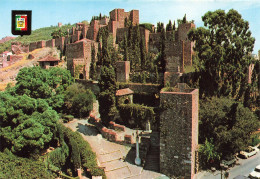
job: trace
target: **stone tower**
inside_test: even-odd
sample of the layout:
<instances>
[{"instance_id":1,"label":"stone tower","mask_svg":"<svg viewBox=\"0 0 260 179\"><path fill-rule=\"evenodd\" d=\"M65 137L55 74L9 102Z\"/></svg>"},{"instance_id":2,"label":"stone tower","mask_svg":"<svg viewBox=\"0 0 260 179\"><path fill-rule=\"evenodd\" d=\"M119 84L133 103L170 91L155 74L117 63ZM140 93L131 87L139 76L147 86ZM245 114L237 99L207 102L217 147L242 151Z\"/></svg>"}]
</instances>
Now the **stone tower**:
<instances>
[{"instance_id":1,"label":"stone tower","mask_svg":"<svg viewBox=\"0 0 260 179\"><path fill-rule=\"evenodd\" d=\"M160 116L160 159L160 172L168 176L173 177L183 177L189 179L194 177L195 171L195 159L196 151L198 144L198 89L190 89L187 85L182 83L178 83L177 87L172 91L174 92L161 91L160 96L160 104L164 110L162 112Z\"/></svg>"}]
</instances>

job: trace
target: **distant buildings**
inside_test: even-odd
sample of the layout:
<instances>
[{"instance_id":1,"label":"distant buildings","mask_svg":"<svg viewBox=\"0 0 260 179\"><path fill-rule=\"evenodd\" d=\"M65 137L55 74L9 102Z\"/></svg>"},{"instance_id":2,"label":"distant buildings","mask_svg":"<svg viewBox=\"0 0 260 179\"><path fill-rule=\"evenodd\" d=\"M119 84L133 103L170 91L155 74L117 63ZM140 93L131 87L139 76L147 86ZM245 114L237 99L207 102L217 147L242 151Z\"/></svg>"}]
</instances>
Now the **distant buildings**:
<instances>
[{"instance_id":1,"label":"distant buildings","mask_svg":"<svg viewBox=\"0 0 260 179\"><path fill-rule=\"evenodd\" d=\"M0 57L4 57L2 58L7 59L8 55L12 55L12 52L6 51L4 52L0 55Z\"/></svg>"},{"instance_id":2,"label":"distant buildings","mask_svg":"<svg viewBox=\"0 0 260 179\"><path fill-rule=\"evenodd\" d=\"M60 60L51 56L47 55L49 56L46 56L45 58L38 60L39 64L42 68L47 69L51 67L57 66L58 65Z\"/></svg>"}]
</instances>

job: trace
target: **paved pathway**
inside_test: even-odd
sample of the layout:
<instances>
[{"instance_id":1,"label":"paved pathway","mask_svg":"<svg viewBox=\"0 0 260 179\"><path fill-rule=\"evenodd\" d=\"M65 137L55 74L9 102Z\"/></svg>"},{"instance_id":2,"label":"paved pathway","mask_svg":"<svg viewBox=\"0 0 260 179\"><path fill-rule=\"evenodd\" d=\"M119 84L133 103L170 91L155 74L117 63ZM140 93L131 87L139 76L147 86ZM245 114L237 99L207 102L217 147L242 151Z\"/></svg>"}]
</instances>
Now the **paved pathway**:
<instances>
[{"instance_id":1,"label":"paved pathway","mask_svg":"<svg viewBox=\"0 0 260 179\"><path fill-rule=\"evenodd\" d=\"M134 165L129 159L135 159L135 153L130 151L131 147L126 146L107 141L108 140L104 139L95 127L87 122L87 120L76 120L76 119L64 125L70 128L74 131L80 132L85 140L90 144L94 152L96 152L98 161L100 167L104 167L106 175L108 179L151 179L163 176L162 174L156 172L145 170L142 167Z\"/></svg>"}]
</instances>

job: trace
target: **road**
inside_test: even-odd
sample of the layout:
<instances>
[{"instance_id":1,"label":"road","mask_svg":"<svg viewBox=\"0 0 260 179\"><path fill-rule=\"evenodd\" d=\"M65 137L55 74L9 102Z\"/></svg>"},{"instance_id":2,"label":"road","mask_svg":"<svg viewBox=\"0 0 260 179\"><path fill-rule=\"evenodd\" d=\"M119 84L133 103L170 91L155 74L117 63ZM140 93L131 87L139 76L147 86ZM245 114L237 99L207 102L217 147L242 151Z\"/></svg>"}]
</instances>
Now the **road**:
<instances>
[{"instance_id":1,"label":"road","mask_svg":"<svg viewBox=\"0 0 260 179\"><path fill-rule=\"evenodd\" d=\"M240 164L235 166L235 167L230 168L228 171L229 173L229 179L233 179L235 177L239 175L248 176L250 172L252 172L256 166L260 164L260 152L257 153L257 154L247 159L239 159L238 163ZM197 179L219 179L221 178L220 171L217 171L213 173L211 172L202 171L204 172L200 172L194 177Z\"/></svg>"}]
</instances>

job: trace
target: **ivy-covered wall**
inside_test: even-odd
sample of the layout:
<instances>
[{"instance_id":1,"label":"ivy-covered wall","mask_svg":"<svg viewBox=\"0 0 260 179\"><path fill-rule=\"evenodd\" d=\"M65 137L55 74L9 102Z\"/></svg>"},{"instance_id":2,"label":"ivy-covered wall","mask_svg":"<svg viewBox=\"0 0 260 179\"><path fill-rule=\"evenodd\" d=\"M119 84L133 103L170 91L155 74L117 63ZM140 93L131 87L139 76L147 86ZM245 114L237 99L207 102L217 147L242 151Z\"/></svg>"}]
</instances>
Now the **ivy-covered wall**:
<instances>
[{"instance_id":1,"label":"ivy-covered wall","mask_svg":"<svg viewBox=\"0 0 260 179\"><path fill-rule=\"evenodd\" d=\"M84 75L83 76L83 80L85 78L84 73L84 69L85 65L75 65L74 69L75 67L74 74L74 78L76 79L80 79L80 74Z\"/></svg>"},{"instance_id":2,"label":"ivy-covered wall","mask_svg":"<svg viewBox=\"0 0 260 179\"><path fill-rule=\"evenodd\" d=\"M117 96L117 105L126 104L132 104L133 102L133 96L131 93L131 95Z\"/></svg>"},{"instance_id":3,"label":"ivy-covered wall","mask_svg":"<svg viewBox=\"0 0 260 179\"><path fill-rule=\"evenodd\" d=\"M155 115L153 107L150 107L138 104L122 104L118 106L118 107L120 118L119 122L118 120L117 122L122 124L128 127L133 128L139 128L145 130L146 124L146 123L148 120L152 123L155 119Z\"/></svg>"}]
</instances>

